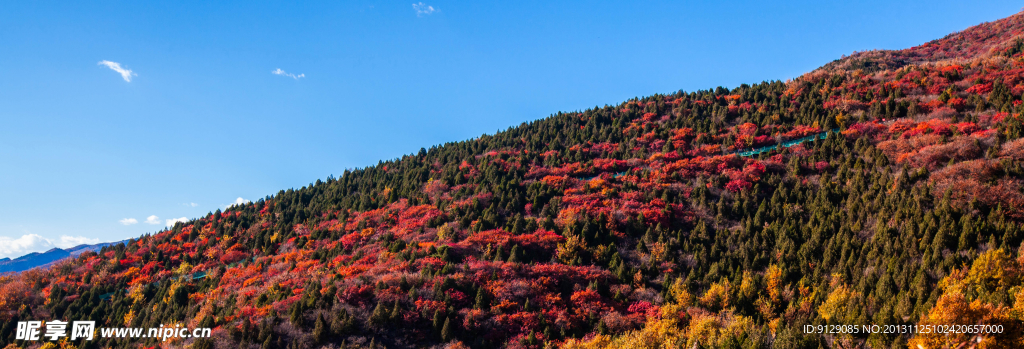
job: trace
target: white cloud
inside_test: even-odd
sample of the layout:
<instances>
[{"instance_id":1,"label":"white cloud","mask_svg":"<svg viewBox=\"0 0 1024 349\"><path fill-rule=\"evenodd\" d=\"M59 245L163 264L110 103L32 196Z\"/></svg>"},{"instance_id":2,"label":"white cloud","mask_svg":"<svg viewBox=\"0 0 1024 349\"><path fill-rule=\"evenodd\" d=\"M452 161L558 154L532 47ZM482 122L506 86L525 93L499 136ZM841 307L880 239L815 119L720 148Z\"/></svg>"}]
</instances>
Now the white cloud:
<instances>
[{"instance_id":1,"label":"white cloud","mask_svg":"<svg viewBox=\"0 0 1024 349\"><path fill-rule=\"evenodd\" d=\"M132 70L123 68L121 67L120 63L104 60L97 63L100 65L104 65L118 73L119 73L126 82L130 82L133 75L134 76L138 76Z\"/></svg>"},{"instance_id":2,"label":"white cloud","mask_svg":"<svg viewBox=\"0 0 1024 349\"><path fill-rule=\"evenodd\" d=\"M238 197L234 202L223 206L226 208L229 208L233 206L245 204L250 202L251 201L241 198L243 197Z\"/></svg>"},{"instance_id":3,"label":"white cloud","mask_svg":"<svg viewBox=\"0 0 1024 349\"><path fill-rule=\"evenodd\" d=\"M159 224L161 224L161 221L158 216L154 215L150 215L145 221L145 223L154 225Z\"/></svg>"},{"instance_id":4,"label":"white cloud","mask_svg":"<svg viewBox=\"0 0 1024 349\"><path fill-rule=\"evenodd\" d=\"M99 242L99 239L95 239L78 236L78 237L64 235L58 240L51 240L36 234L27 234L15 239L10 237L0 236L0 257L16 258L29 253L38 252L44 252L56 247L65 248L73 247L82 244L94 244Z\"/></svg>"},{"instance_id":5,"label":"white cloud","mask_svg":"<svg viewBox=\"0 0 1024 349\"><path fill-rule=\"evenodd\" d=\"M17 239L13 239L8 237L0 237L0 257L6 257L15 258L33 252L42 252L50 249L54 247L51 241L36 234L26 234Z\"/></svg>"},{"instance_id":6,"label":"white cloud","mask_svg":"<svg viewBox=\"0 0 1024 349\"><path fill-rule=\"evenodd\" d=\"M197 203L191 202L190 203L186 203L183 205L190 207L197 207L198 205Z\"/></svg>"},{"instance_id":7,"label":"white cloud","mask_svg":"<svg viewBox=\"0 0 1024 349\"><path fill-rule=\"evenodd\" d=\"M297 80L297 79L305 77L304 73L302 74L295 75L295 74L288 73L283 70L279 68L275 69L277 70L272 71L272 74L285 76L290 77Z\"/></svg>"},{"instance_id":8,"label":"white cloud","mask_svg":"<svg viewBox=\"0 0 1024 349\"><path fill-rule=\"evenodd\" d=\"M182 222L186 222L189 220L185 217L181 217L179 218L175 218L167 219L166 222L166 226L171 227L169 226L174 226L175 223Z\"/></svg>"},{"instance_id":9,"label":"white cloud","mask_svg":"<svg viewBox=\"0 0 1024 349\"><path fill-rule=\"evenodd\" d=\"M95 244L100 242L100 239L82 237L82 236L75 237L66 235L62 235L59 240L54 243L57 247L64 248L68 248L84 244Z\"/></svg>"},{"instance_id":10,"label":"white cloud","mask_svg":"<svg viewBox=\"0 0 1024 349\"><path fill-rule=\"evenodd\" d=\"M426 4L422 2L417 2L419 3L412 4L412 6L418 16L422 17L424 15L429 15L435 12L439 11L433 7Z\"/></svg>"},{"instance_id":11,"label":"white cloud","mask_svg":"<svg viewBox=\"0 0 1024 349\"><path fill-rule=\"evenodd\" d=\"M122 224L128 226L126 225L131 225L139 223L138 222L138 220L134 218L125 218L121 220L118 221Z\"/></svg>"}]
</instances>

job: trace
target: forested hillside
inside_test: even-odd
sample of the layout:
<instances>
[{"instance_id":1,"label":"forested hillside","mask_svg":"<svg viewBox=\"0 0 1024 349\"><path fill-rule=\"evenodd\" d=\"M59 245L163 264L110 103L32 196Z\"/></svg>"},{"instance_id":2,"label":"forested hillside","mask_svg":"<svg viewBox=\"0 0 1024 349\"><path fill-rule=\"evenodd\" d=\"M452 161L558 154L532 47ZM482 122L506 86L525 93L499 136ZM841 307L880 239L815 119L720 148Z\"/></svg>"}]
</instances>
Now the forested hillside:
<instances>
[{"instance_id":1,"label":"forested hillside","mask_svg":"<svg viewBox=\"0 0 1024 349\"><path fill-rule=\"evenodd\" d=\"M100 340L65 343L83 348L158 346L203 348L498 347L525 348L564 347L884 348L939 347L1024 348L1024 231L1024 146L1021 103L1024 87L1024 15L1018 14L906 50L858 52L796 79L639 98L615 105L556 115L476 139L445 144L243 204L50 267L0 278L0 346L32 347L43 343L14 341L17 320L97 320L104 327L158 327L161 323L215 328L213 340ZM804 325L869 325L954 324L1003 326L1003 334L803 334ZM788 147L781 143L812 135L826 136ZM752 156L739 156L741 150L780 145Z\"/></svg>"}]
</instances>

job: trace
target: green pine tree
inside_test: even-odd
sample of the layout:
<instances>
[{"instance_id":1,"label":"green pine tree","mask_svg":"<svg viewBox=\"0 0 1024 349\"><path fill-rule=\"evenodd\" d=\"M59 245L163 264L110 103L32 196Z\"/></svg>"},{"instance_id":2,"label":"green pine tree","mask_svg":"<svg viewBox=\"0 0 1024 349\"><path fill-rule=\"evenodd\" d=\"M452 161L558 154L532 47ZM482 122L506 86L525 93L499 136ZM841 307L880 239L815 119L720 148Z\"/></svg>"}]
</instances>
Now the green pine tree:
<instances>
[{"instance_id":1,"label":"green pine tree","mask_svg":"<svg viewBox=\"0 0 1024 349\"><path fill-rule=\"evenodd\" d=\"M450 323L450 319L446 318L443 325L441 332L441 338L443 342L448 342L453 339L453 330Z\"/></svg>"},{"instance_id":2,"label":"green pine tree","mask_svg":"<svg viewBox=\"0 0 1024 349\"><path fill-rule=\"evenodd\" d=\"M480 309L485 310L489 307L487 302L486 297L485 291L483 287L479 287L475 300L474 309Z\"/></svg>"},{"instance_id":3,"label":"green pine tree","mask_svg":"<svg viewBox=\"0 0 1024 349\"><path fill-rule=\"evenodd\" d=\"M389 320L393 322L401 320L401 310L399 302L396 300L392 309L390 313Z\"/></svg>"},{"instance_id":4,"label":"green pine tree","mask_svg":"<svg viewBox=\"0 0 1024 349\"><path fill-rule=\"evenodd\" d=\"M312 335L313 334L314 341L319 344L325 342L328 336L328 327L326 322L322 314L318 315L314 328Z\"/></svg>"},{"instance_id":5,"label":"green pine tree","mask_svg":"<svg viewBox=\"0 0 1024 349\"><path fill-rule=\"evenodd\" d=\"M507 262L512 263L518 263L519 246L518 245L514 245L511 250Z\"/></svg>"}]
</instances>

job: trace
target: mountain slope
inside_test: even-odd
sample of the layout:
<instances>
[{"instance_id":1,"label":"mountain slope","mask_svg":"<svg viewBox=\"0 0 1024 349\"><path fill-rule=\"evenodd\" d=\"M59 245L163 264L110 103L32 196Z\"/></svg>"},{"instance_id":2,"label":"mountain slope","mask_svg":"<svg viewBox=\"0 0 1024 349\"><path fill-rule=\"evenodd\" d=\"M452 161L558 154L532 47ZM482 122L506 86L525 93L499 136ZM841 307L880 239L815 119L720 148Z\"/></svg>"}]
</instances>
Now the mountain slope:
<instances>
[{"instance_id":1,"label":"mountain slope","mask_svg":"<svg viewBox=\"0 0 1024 349\"><path fill-rule=\"evenodd\" d=\"M998 56L1012 56L1022 50L1020 42L1024 36L1024 16L1018 14L997 21L980 24L963 31L950 34L941 39L934 40L919 46L901 50L875 50L855 53L850 56L825 65L822 69L841 69L845 70L864 69L872 70L883 69L897 69L910 64L918 65L943 62L952 64L965 62L974 59Z\"/></svg>"},{"instance_id":2,"label":"mountain slope","mask_svg":"<svg viewBox=\"0 0 1024 349\"><path fill-rule=\"evenodd\" d=\"M15 321L26 319L92 319L105 326L157 327L169 323L215 328L213 340L173 339L168 345L200 348L351 347L592 347L648 345L777 348L951 346L971 342L993 347L1020 347L1024 298L1021 291L1024 152L1021 121L1024 57L1013 40L1023 25L1019 14L907 50L862 52L794 80L647 97L576 113L563 113L473 140L450 143L228 209L41 270L33 270L0 279L0 344L13 342ZM805 325L865 325L955 324L1003 326L1003 334L940 336L932 334L802 334ZM157 341L105 339L81 344L92 347L155 345ZM814 140L745 157L740 152L821 134Z\"/></svg>"}]
</instances>

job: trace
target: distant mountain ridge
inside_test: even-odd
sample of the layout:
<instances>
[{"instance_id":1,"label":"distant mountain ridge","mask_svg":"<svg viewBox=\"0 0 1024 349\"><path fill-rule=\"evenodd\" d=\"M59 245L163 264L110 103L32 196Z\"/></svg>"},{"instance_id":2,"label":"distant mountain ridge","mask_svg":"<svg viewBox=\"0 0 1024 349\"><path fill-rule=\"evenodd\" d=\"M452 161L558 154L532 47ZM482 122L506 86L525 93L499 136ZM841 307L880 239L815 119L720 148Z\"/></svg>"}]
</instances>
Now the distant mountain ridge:
<instances>
[{"instance_id":1,"label":"distant mountain ridge","mask_svg":"<svg viewBox=\"0 0 1024 349\"><path fill-rule=\"evenodd\" d=\"M83 244L66 249L54 248L44 252L38 252L30 253L14 259L8 258L0 258L0 273L15 272L23 271L38 267L46 267L65 258L78 256L82 253L90 251L98 251L102 248L110 245L122 242L118 241L88 245L90 244Z\"/></svg>"}]
</instances>

